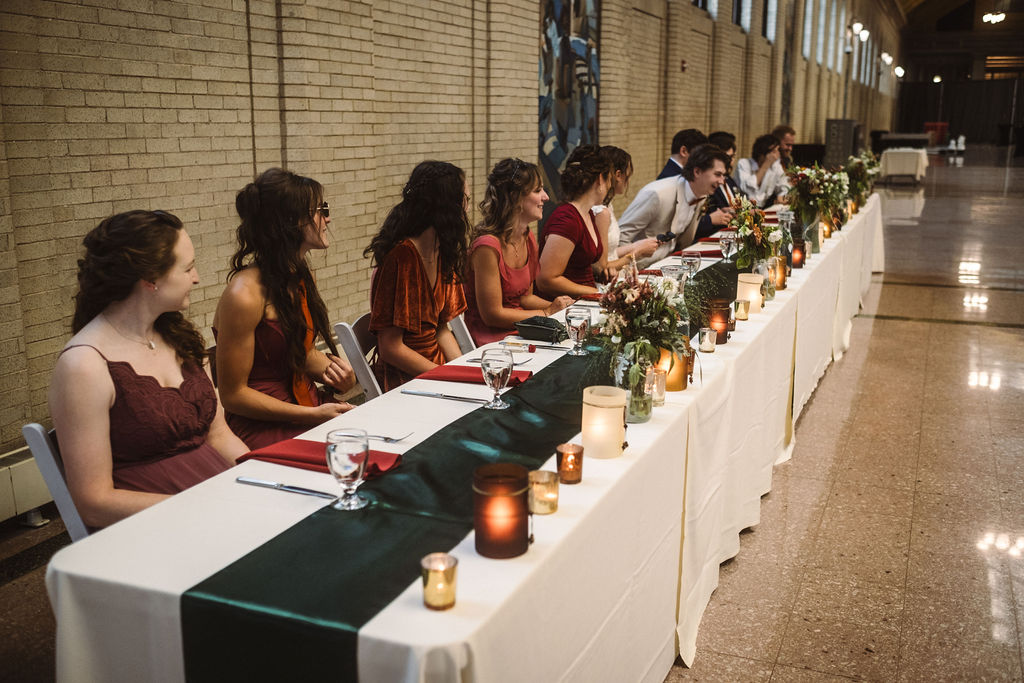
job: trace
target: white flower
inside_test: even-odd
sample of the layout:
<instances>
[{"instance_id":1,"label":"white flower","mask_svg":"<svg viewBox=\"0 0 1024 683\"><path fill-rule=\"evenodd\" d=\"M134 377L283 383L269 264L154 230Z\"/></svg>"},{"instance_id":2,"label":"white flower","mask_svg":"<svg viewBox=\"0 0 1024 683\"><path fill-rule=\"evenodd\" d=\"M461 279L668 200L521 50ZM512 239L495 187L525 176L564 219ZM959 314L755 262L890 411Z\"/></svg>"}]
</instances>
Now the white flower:
<instances>
[{"instance_id":1,"label":"white flower","mask_svg":"<svg viewBox=\"0 0 1024 683\"><path fill-rule=\"evenodd\" d=\"M772 243L776 243L781 241L783 237L781 230L774 230L767 236L767 240Z\"/></svg>"}]
</instances>

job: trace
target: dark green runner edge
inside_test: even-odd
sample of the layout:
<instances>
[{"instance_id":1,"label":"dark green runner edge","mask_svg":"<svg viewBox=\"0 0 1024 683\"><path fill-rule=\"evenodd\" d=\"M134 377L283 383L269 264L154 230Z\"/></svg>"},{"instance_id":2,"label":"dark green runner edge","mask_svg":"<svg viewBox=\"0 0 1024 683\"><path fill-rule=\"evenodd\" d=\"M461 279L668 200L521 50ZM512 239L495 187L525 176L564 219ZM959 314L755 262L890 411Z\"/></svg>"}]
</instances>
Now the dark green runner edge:
<instances>
[{"instance_id":1,"label":"dark green runner edge","mask_svg":"<svg viewBox=\"0 0 1024 683\"><path fill-rule=\"evenodd\" d=\"M474 410L405 453L400 467L359 489L375 502L359 512L340 512L326 506L184 593L180 603L186 679L190 681L312 680L322 675L333 680L357 681L357 631L419 577L419 558L430 552L452 550L472 529L472 472L482 463L515 462L535 470L553 454L555 446L580 432L583 387L606 382L601 371L608 361L595 353L582 357L564 356L506 395L511 407L505 411Z\"/></svg>"}]
</instances>

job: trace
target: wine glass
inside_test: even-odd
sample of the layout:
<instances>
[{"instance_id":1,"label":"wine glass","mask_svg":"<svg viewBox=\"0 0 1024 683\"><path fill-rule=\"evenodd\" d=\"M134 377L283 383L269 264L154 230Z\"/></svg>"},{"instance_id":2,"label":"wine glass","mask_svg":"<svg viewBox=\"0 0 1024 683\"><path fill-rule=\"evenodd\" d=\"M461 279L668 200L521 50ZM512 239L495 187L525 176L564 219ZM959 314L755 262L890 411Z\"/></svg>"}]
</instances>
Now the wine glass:
<instances>
[{"instance_id":1,"label":"wine glass","mask_svg":"<svg viewBox=\"0 0 1024 683\"><path fill-rule=\"evenodd\" d=\"M572 306L567 309L565 318L570 338L574 345L572 349L568 351L568 355L580 356L587 355L587 351L583 347L583 341L588 331L591 317L589 308L580 306Z\"/></svg>"},{"instance_id":2,"label":"wine glass","mask_svg":"<svg viewBox=\"0 0 1024 683\"><path fill-rule=\"evenodd\" d=\"M699 271L701 263L701 256L699 252L693 251L684 251L681 255L681 264L687 271L687 277L691 278Z\"/></svg>"},{"instance_id":3,"label":"wine glass","mask_svg":"<svg viewBox=\"0 0 1024 683\"><path fill-rule=\"evenodd\" d=\"M482 407L489 409L502 410L511 406L500 398L500 392L505 386L509 380L514 363L513 357L510 351L506 349L488 349L482 354L481 363L481 368L485 382L494 392L494 398Z\"/></svg>"},{"instance_id":4,"label":"wine glass","mask_svg":"<svg viewBox=\"0 0 1024 683\"><path fill-rule=\"evenodd\" d=\"M369 453L367 434L365 430L351 428L329 431L326 440L326 457L329 470L344 489L343 495L331 506L335 509L348 511L361 509L370 502L357 494L358 487L362 484Z\"/></svg>"},{"instance_id":5,"label":"wine glass","mask_svg":"<svg viewBox=\"0 0 1024 683\"><path fill-rule=\"evenodd\" d=\"M661 272L663 278L675 281L678 284L685 270L683 266L672 264L667 264L661 267Z\"/></svg>"},{"instance_id":6,"label":"wine glass","mask_svg":"<svg viewBox=\"0 0 1024 683\"><path fill-rule=\"evenodd\" d=\"M735 235L728 233L724 233L719 236L719 244L726 262L730 261L732 254L735 253L736 241Z\"/></svg>"}]
</instances>

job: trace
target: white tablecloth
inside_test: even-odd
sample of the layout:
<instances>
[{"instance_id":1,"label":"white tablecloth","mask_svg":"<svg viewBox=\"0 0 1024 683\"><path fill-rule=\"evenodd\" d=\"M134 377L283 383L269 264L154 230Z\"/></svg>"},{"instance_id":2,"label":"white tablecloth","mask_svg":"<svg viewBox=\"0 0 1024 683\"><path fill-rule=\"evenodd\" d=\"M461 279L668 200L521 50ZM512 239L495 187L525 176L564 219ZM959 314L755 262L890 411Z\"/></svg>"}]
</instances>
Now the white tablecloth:
<instances>
[{"instance_id":1,"label":"white tablecloth","mask_svg":"<svg viewBox=\"0 0 1024 683\"><path fill-rule=\"evenodd\" d=\"M534 518L536 542L522 557L498 561L477 557L471 534L452 551L459 559L457 605L439 614L424 609L418 580L360 630L358 648L359 677L365 681L664 680L677 650L691 664L701 615L718 580L718 563L737 554L739 531L758 522L760 497L771 488L772 464L789 453L792 424L832 355L840 288L849 250L860 248L868 261L870 240L851 229L849 237L830 239L764 310L739 326L730 343L700 357L702 380L684 392L671 394L649 423L628 427L629 448L620 459L585 461L583 484L562 487L558 513ZM56 553L46 579L57 621L57 670L59 681L183 681L184 676L179 604L182 593L326 504L320 499L237 485L233 478L244 474L333 492L337 486L329 475L260 462L248 462ZM360 426L377 433L414 429L415 434L392 450L404 451L476 406L389 393L304 435L317 441L336 426ZM420 388L486 397L486 387L413 380ZM537 371L561 353L539 350L527 368ZM863 260L851 278L858 293L863 283ZM861 216L870 217L870 201Z\"/></svg>"},{"instance_id":2,"label":"white tablecloth","mask_svg":"<svg viewBox=\"0 0 1024 683\"><path fill-rule=\"evenodd\" d=\"M905 148L889 148L882 153L880 165L880 176L883 178L891 176L912 176L917 182L925 177L928 161L927 153L925 149Z\"/></svg>"}]
</instances>

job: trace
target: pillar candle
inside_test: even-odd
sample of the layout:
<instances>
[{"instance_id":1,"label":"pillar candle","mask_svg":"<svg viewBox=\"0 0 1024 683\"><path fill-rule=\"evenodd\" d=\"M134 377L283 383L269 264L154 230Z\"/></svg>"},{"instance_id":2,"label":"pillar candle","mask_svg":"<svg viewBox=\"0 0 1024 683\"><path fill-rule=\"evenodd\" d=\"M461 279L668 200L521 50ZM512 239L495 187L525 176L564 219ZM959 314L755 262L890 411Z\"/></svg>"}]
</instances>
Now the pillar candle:
<instances>
[{"instance_id":1,"label":"pillar candle","mask_svg":"<svg viewBox=\"0 0 1024 683\"><path fill-rule=\"evenodd\" d=\"M589 457L604 459L621 456L625 439L625 413L627 401L627 393L625 389L606 386L586 387L583 392L582 423L582 435L583 447Z\"/></svg>"}]
</instances>

